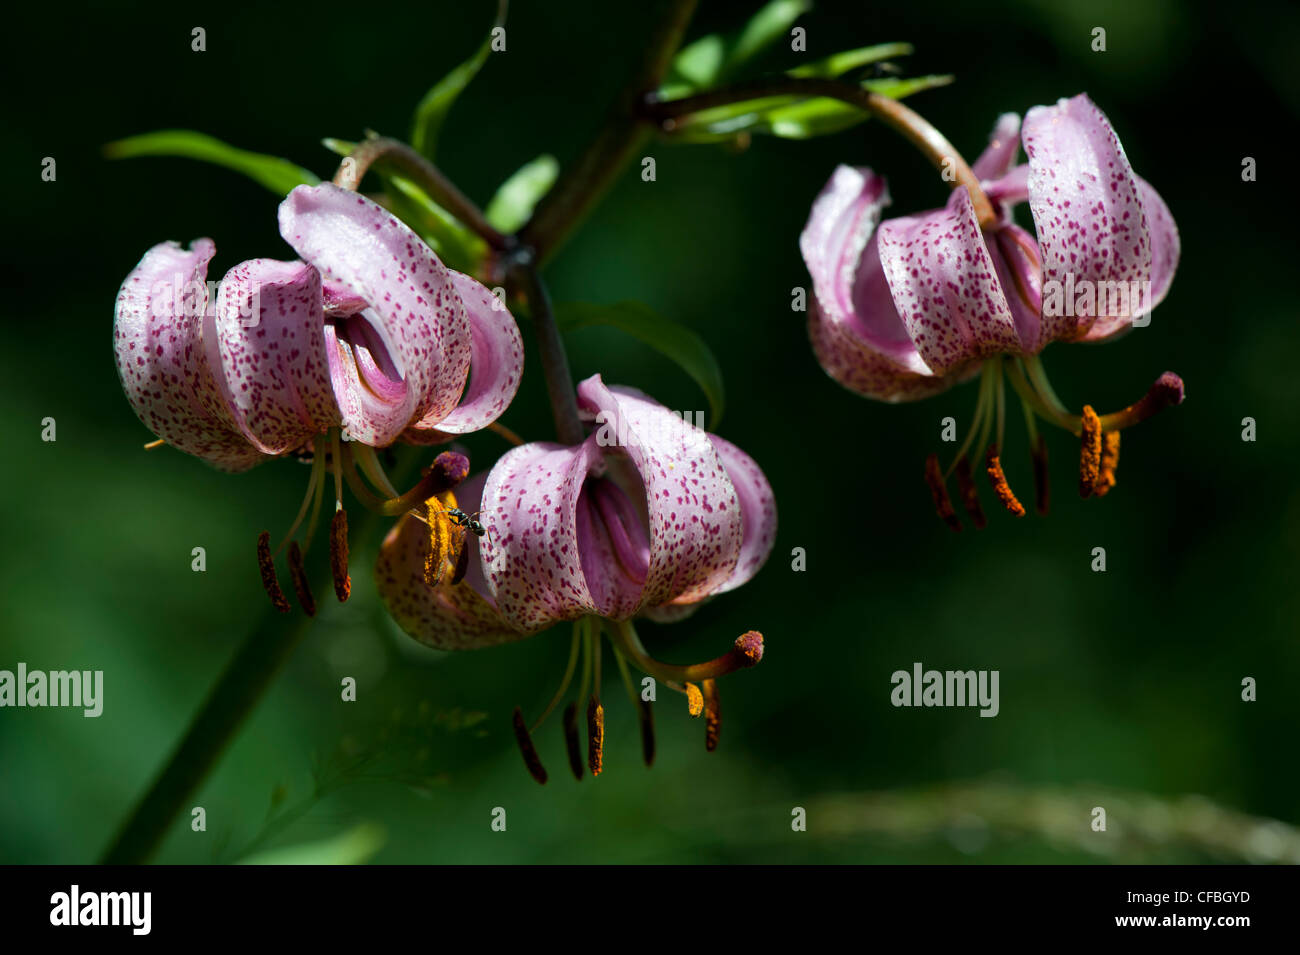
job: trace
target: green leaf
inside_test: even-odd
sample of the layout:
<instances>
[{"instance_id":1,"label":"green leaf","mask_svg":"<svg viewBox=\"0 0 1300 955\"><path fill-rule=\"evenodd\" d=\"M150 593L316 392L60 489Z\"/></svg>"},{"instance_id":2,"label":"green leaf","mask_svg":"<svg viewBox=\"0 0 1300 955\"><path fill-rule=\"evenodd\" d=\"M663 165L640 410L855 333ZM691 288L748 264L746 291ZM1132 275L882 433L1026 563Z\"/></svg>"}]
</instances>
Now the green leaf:
<instances>
[{"instance_id":1,"label":"green leaf","mask_svg":"<svg viewBox=\"0 0 1300 955\"><path fill-rule=\"evenodd\" d=\"M432 160L435 155L439 133L448 113L459 96L482 68L490 53L494 30L504 24L506 4L503 0L499 4L496 19L483 42L471 57L455 67L428 91L417 106L414 115L411 136L411 144L416 150Z\"/></svg>"},{"instance_id":2,"label":"green leaf","mask_svg":"<svg viewBox=\"0 0 1300 955\"><path fill-rule=\"evenodd\" d=\"M486 219L497 229L506 234L514 233L528 221L537 203L553 185L559 173L559 163L553 155L543 154L523 166L502 184L490 201L485 211Z\"/></svg>"},{"instance_id":3,"label":"green leaf","mask_svg":"<svg viewBox=\"0 0 1300 955\"><path fill-rule=\"evenodd\" d=\"M187 130L164 130L127 138L106 145L103 150L109 158L118 159L145 156L173 156L190 158L215 164L243 174L282 197L299 185L316 185L321 181L315 174L285 159L240 149L205 134Z\"/></svg>"},{"instance_id":4,"label":"green leaf","mask_svg":"<svg viewBox=\"0 0 1300 955\"><path fill-rule=\"evenodd\" d=\"M913 48L909 43L888 43L840 52L810 64L787 71L787 75L795 77L816 78L836 78L861 67L899 57L911 55Z\"/></svg>"},{"instance_id":5,"label":"green leaf","mask_svg":"<svg viewBox=\"0 0 1300 955\"><path fill-rule=\"evenodd\" d=\"M665 319L644 303L627 301L613 304L566 303L555 306L556 322L562 332L570 332L593 326L613 327L643 342L673 361L699 385L710 405L712 428L716 428L724 410L725 397L722 373L714 355L702 338L693 330Z\"/></svg>"},{"instance_id":6,"label":"green leaf","mask_svg":"<svg viewBox=\"0 0 1300 955\"><path fill-rule=\"evenodd\" d=\"M264 851L242 859L236 864L251 865L355 865L364 863L374 856L386 843L386 834L382 827L371 823L363 823L350 830L330 839Z\"/></svg>"},{"instance_id":7,"label":"green leaf","mask_svg":"<svg viewBox=\"0 0 1300 955\"><path fill-rule=\"evenodd\" d=\"M769 0L746 24L739 33L731 37L725 37L721 34L709 34L682 48L674 58L667 80L660 92L660 96L667 99L685 95L714 86L733 75L761 53L788 33L795 20L812 7L810 0Z\"/></svg>"},{"instance_id":8,"label":"green leaf","mask_svg":"<svg viewBox=\"0 0 1300 955\"><path fill-rule=\"evenodd\" d=\"M699 112L684 120L673 132L674 139L680 142L707 143L726 142L743 133L772 135L792 139L803 139L842 131L869 119L868 114L854 106L836 99L781 96L757 99ZM864 81L862 87L891 98L900 99L921 91L950 84L953 78L950 74L905 78L889 78Z\"/></svg>"},{"instance_id":9,"label":"green leaf","mask_svg":"<svg viewBox=\"0 0 1300 955\"><path fill-rule=\"evenodd\" d=\"M417 233L451 269L468 273L475 272L486 251L485 243L467 229L448 212L431 199L420 186L402 177L375 173L382 182L393 212Z\"/></svg>"}]
</instances>

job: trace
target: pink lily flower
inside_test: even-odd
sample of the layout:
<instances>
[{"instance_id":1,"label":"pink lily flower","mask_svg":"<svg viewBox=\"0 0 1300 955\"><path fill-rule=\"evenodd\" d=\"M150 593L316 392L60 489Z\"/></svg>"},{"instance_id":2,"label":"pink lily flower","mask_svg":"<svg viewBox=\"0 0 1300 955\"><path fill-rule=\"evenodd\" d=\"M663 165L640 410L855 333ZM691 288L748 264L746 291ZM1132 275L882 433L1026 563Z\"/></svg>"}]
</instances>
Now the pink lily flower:
<instances>
[{"instance_id":1,"label":"pink lily flower","mask_svg":"<svg viewBox=\"0 0 1300 955\"><path fill-rule=\"evenodd\" d=\"M432 443L486 427L500 415L519 388L523 345L513 318L495 296L473 278L448 269L413 231L373 201L332 184L296 187L279 207L280 232L301 260L254 259L235 266L211 290L205 276L216 246L204 237L185 249L170 241L149 250L118 291L114 331L116 362L126 395L141 421L164 442L233 473L276 457L311 455L313 471L303 506L286 539L293 537L313 498L318 512L330 470L335 476L334 548L346 551L346 521L336 487L345 476L368 503L395 495L373 451L395 442ZM275 581L267 534L261 535L259 557L274 604L289 609ZM289 558L297 585L302 558L296 542ZM358 464L380 493L366 492L354 470ZM336 569L336 590L345 598L347 574Z\"/></svg>"},{"instance_id":2,"label":"pink lily flower","mask_svg":"<svg viewBox=\"0 0 1300 955\"><path fill-rule=\"evenodd\" d=\"M997 496L1012 513L1023 514L1000 469L1005 377L1024 401L1035 457L1040 512L1047 507L1045 448L1033 425L1039 417L1083 437L1080 488L1084 496L1105 494L1113 485L1120 430L1183 398L1182 381L1166 372L1139 403L1112 415L1098 416L1086 405L1082 416L1069 413L1052 391L1037 355L1052 341L1106 341L1139 324L1168 293L1179 258L1179 235L1168 207L1153 187L1135 174L1107 118L1085 94L1029 110L1022 127L1015 113L1000 117L987 148L972 167L996 214L993 222L979 223L968 189L955 188L943 209L881 221L890 199L885 181L870 169L840 166L814 204L799 244L815 284L808 329L819 363L840 384L866 397L892 402L925 398L982 373L983 378L972 429L948 472L957 470L964 500L977 526L984 526L966 455L977 432L983 447L994 419L998 429L985 464ZM960 530L935 460L926 464L939 515ZM1013 208L1028 201L1036 236L1013 222ZM1029 163L1016 165L1022 140Z\"/></svg>"},{"instance_id":3,"label":"pink lily flower","mask_svg":"<svg viewBox=\"0 0 1300 955\"><path fill-rule=\"evenodd\" d=\"M650 658L631 623L636 616L662 621L683 619L704 601L746 583L766 561L775 540L776 508L771 488L755 461L729 441L703 431L635 389L605 385L598 374L578 386L579 411L594 427L582 444L528 443L507 452L488 473L469 478L440 507L480 513L483 533L467 559L462 581L453 573L455 553L430 571L430 554L442 554L433 510L426 522L409 515L395 526L382 546L376 569L378 590L397 623L418 641L443 650L480 648L518 640L567 620L578 620L566 679L542 720L566 693L580 650L596 671L596 693L588 708L591 770L599 773L603 720L599 699L600 629L608 634L621 670L628 658L648 675L687 694L693 716L707 710L709 749L717 743L716 677L756 663L762 656L762 635L747 632L724 656L704 664L678 667ZM530 772L545 781L528 730L516 712L516 729ZM575 725L576 704L570 704L565 726L572 768L581 777ZM648 735L648 709L637 700ZM647 762L653 757L652 736L647 735Z\"/></svg>"}]
</instances>

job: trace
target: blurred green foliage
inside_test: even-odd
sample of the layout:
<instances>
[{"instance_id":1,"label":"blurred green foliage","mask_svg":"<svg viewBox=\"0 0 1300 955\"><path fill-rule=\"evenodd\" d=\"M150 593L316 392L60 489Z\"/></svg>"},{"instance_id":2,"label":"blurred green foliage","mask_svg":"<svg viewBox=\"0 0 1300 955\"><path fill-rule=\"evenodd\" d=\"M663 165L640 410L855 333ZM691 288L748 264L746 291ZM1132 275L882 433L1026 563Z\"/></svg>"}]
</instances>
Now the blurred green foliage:
<instances>
[{"instance_id":1,"label":"blurred green foliage","mask_svg":"<svg viewBox=\"0 0 1300 955\"><path fill-rule=\"evenodd\" d=\"M193 862L236 859L280 811L303 808L256 851L312 845L383 862L1093 861L1099 855L1027 832L970 841L941 823L904 840L870 824L852 832L829 826L845 799L895 806L872 792L924 790L993 774L1095 806L1116 790L1172 799L1194 793L1246 814L1300 822L1300 770L1296 765L1300 387L1289 163L1278 138L1300 109L1293 54L1300 41L1300 15L1287 4L1115 3L991 0L978 4L822 3L805 16L807 54L772 48L753 65L780 70L848 48L903 40L914 45L908 75L955 74L955 83L908 100L973 158L997 116L1086 90L1109 115L1136 169L1164 195L1183 233L1181 272L1150 326L1104 347L1050 347L1044 359L1069 404L1122 407L1168 367L1188 381L1187 403L1126 435L1118 488L1101 502L1073 496L1074 442L1049 432L1056 505L1050 519L993 514L987 531L953 536L932 514L920 471L947 414L967 420L973 388L910 406L875 405L839 389L815 364L790 290L809 284L796 245L809 205L837 163L869 164L887 173L898 214L938 206L943 187L905 145L876 123L808 143L757 138L747 151L654 143L656 183L630 170L548 269L555 301L640 301L707 340L726 378L728 412L723 433L758 459L776 488L782 521L773 558L753 583L706 605L689 623L641 629L654 653L675 662L710 657L750 627L768 637L763 665L723 681L726 715L720 752L705 754L702 729L669 701L658 709L659 757L652 771L640 765L635 715L608 673L606 772L596 781L567 778L558 723L537 737L553 781L541 789L525 774L508 729L512 706L536 713L558 681L569 640L567 627L504 649L451 655L426 650L399 633L376 603L364 566L377 541L357 541L353 600L325 608L302 647L199 794L209 831L178 821L159 860ZM0 710L0 862L92 861L159 767L237 644L266 610L253 560L255 534L288 526L307 470L284 461L232 478L167 449L143 452L148 436L119 392L109 342L116 286L152 243L214 236L217 274L246 257L291 255L277 233L274 196L227 170L169 158L106 162L100 145L140 132L184 127L330 175L337 161L320 138L404 129L421 94L480 44L492 10L439 1L359 24L350 7L206 9L207 52L190 51L193 13L152 1L77 12L75 29L40 6L13 9L11 65L28 81L10 103L3 166L10 187L2 267L8 299L0 436L3 442L0 667L104 669L105 712L95 720L73 710ZM648 9L561 1L511 10L508 50L463 91L438 136L439 165L480 203L530 158L548 152L567 164L598 126L649 29ZM701 393L669 360L611 328L590 327L569 336L573 372L647 389L671 408L697 408ZM1001 714L891 708L889 674L911 665L1001 670ZM371 740L424 705L426 735L385 750L394 766L318 792L317 768L350 739ZM551 437L542 381L534 370L503 422L531 440ZM706 4L689 37L737 29L746 5ZM1141 843L1124 859L1218 859L1211 849ZM1013 486L1030 484L1028 451L1014 428L1004 457ZM487 433L467 442L480 468L505 448ZM437 724L436 714L486 712L474 726ZM793 806L810 808L808 833L789 831ZM1259 702L1240 702L1241 677L1259 680ZM1089 572L1092 547L1107 547L1108 573ZM341 677L358 679L358 703L340 702ZM191 547L207 548L207 573L190 571ZM1258 182L1241 182L1242 157L1258 159ZM1242 417L1258 420L1258 442L1240 441ZM1091 28L1107 28L1107 52L1091 52ZM791 548L807 549L807 572L790 571ZM57 158L57 182L39 180L44 156ZM44 417L57 419L57 443L40 442ZM508 809L507 833L489 829L496 806Z\"/></svg>"}]
</instances>

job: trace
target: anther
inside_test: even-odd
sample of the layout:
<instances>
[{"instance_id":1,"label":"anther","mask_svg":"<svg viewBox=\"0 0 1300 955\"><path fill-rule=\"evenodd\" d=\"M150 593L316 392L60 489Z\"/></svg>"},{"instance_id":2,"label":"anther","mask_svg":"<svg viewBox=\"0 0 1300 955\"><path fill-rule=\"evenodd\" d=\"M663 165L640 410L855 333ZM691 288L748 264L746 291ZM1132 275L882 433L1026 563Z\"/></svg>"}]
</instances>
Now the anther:
<instances>
[{"instance_id":1,"label":"anther","mask_svg":"<svg viewBox=\"0 0 1300 955\"><path fill-rule=\"evenodd\" d=\"M589 701L587 712L588 742L588 766L593 776L597 776L601 773L603 764L604 721L604 711L596 696L592 695Z\"/></svg>"},{"instance_id":2,"label":"anther","mask_svg":"<svg viewBox=\"0 0 1300 955\"><path fill-rule=\"evenodd\" d=\"M1048 460L1048 451L1045 436L1039 432L1032 451L1036 504L1036 511L1041 516L1045 516L1049 513L1050 495Z\"/></svg>"},{"instance_id":3,"label":"anther","mask_svg":"<svg viewBox=\"0 0 1300 955\"><path fill-rule=\"evenodd\" d=\"M1120 445L1120 431L1108 431L1103 433L1102 438L1103 443L1100 461L1099 480L1094 493L1098 496L1103 496L1116 485L1115 471L1118 465Z\"/></svg>"},{"instance_id":4,"label":"anther","mask_svg":"<svg viewBox=\"0 0 1300 955\"><path fill-rule=\"evenodd\" d=\"M447 552L449 532L448 522L439 503L436 498L430 498L425 505L425 514L429 537L424 564L424 579L426 584L432 587L437 586L443 575Z\"/></svg>"},{"instance_id":5,"label":"anther","mask_svg":"<svg viewBox=\"0 0 1300 955\"><path fill-rule=\"evenodd\" d=\"M350 595L351 582L348 570L348 530L346 512L339 507L332 518L330 532L330 557L335 593L339 602L345 602Z\"/></svg>"},{"instance_id":6,"label":"anther","mask_svg":"<svg viewBox=\"0 0 1300 955\"><path fill-rule=\"evenodd\" d=\"M279 585L270 549L270 537L268 531L263 531L259 536L257 546L257 558L261 574L262 584L276 610L282 613L287 613L290 609L290 605Z\"/></svg>"},{"instance_id":7,"label":"anther","mask_svg":"<svg viewBox=\"0 0 1300 955\"><path fill-rule=\"evenodd\" d=\"M694 718L700 716L704 708L704 699L700 689L697 685L687 682L685 686L687 697L689 715Z\"/></svg>"},{"instance_id":8,"label":"anther","mask_svg":"<svg viewBox=\"0 0 1300 955\"><path fill-rule=\"evenodd\" d=\"M584 766L581 754L577 724L577 702L570 702L565 709L563 716L563 724L566 747L570 767L575 779L582 780L584 772Z\"/></svg>"},{"instance_id":9,"label":"anther","mask_svg":"<svg viewBox=\"0 0 1300 955\"><path fill-rule=\"evenodd\" d=\"M512 718L515 736L528 771L537 782L544 785L548 779L548 775L535 748L520 708L515 707Z\"/></svg>"},{"instance_id":10,"label":"anther","mask_svg":"<svg viewBox=\"0 0 1300 955\"><path fill-rule=\"evenodd\" d=\"M982 508L975 483L972 474L972 468L968 457L964 454L957 460L955 470L964 507L977 529L981 529L986 526L987 520Z\"/></svg>"},{"instance_id":11,"label":"anther","mask_svg":"<svg viewBox=\"0 0 1300 955\"><path fill-rule=\"evenodd\" d=\"M303 565L303 556L298 541L291 541L288 551L288 562L293 586L298 600L304 611L308 617L314 617L316 612L314 597L310 589L308 578Z\"/></svg>"},{"instance_id":12,"label":"anther","mask_svg":"<svg viewBox=\"0 0 1300 955\"><path fill-rule=\"evenodd\" d=\"M656 753L656 745L652 704L648 700L640 699L639 704L640 725L644 763L648 767L652 766Z\"/></svg>"},{"instance_id":13,"label":"anther","mask_svg":"<svg viewBox=\"0 0 1300 955\"><path fill-rule=\"evenodd\" d=\"M1101 454L1101 438L1102 428L1100 420L1095 411L1090 405L1085 405L1082 412L1081 423L1081 447L1079 481L1079 495L1084 498L1092 496L1098 484Z\"/></svg>"},{"instance_id":14,"label":"anther","mask_svg":"<svg viewBox=\"0 0 1300 955\"><path fill-rule=\"evenodd\" d=\"M955 532L960 532L961 525L959 520L956 516L941 473L937 455L933 453L927 457L925 465L925 479L930 489L937 515Z\"/></svg>"},{"instance_id":15,"label":"anther","mask_svg":"<svg viewBox=\"0 0 1300 955\"><path fill-rule=\"evenodd\" d=\"M706 730L706 751L711 752L715 751L719 743L721 714L720 709L720 701L715 680L709 679L702 682Z\"/></svg>"},{"instance_id":16,"label":"anther","mask_svg":"<svg viewBox=\"0 0 1300 955\"><path fill-rule=\"evenodd\" d=\"M1018 500L1010 488L1002 468L998 452L999 448L995 445L989 447L986 457L986 471L995 494L1006 509L1016 517L1023 517L1026 513L1024 507Z\"/></svg>"}]
</instances>

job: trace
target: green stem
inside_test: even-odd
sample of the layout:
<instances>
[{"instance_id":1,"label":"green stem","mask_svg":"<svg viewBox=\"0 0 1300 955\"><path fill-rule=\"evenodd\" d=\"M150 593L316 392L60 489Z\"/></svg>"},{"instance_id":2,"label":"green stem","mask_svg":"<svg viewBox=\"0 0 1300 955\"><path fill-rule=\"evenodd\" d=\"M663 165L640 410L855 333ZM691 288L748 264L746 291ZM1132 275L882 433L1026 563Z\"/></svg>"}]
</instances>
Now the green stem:
<instances>
[{"instance_id":1,"label":"green stem","mask_svg":"<svg viewBox=\"0 0 1300 955\"><path fill-rule=\"evenodd\" d=\"M105 864L137 864L147 861L160 845L174 821L224 751L304 635L312 619L300 612L290 616L268 611L262 622L249 636L226 669L163 770L132 813L101 860Z\"/></svg>"},{"instance_id":2,"label":"green stem","mask_svg":"<svg viewBox=\"0 0 1300 955\"><path fill-rule=\"evenodd\" d=\"M541 364L553 415L558 442L568 445L578 445L585 439L585 432L579 415L575 390L564 345L557 325L548 294L534 261L526 255L521 255L514 273L524 290L535 328Z\"/></svg>"},{"instance_id":3,"label":"green stem","mask_svg":"<svg viewBox=\"0 0 1300 955\"><path fill-rule=\"evenodd\" d=\"M1007 378L1024 402L1046 420L1076 435L1080 434L1080 419L1065 411L1043 376L1041 367L1036 358L1025 359L1025 367L1034 383L1028 382L1014 362L1007 364Z\"/></svg>"}]
</instances>

